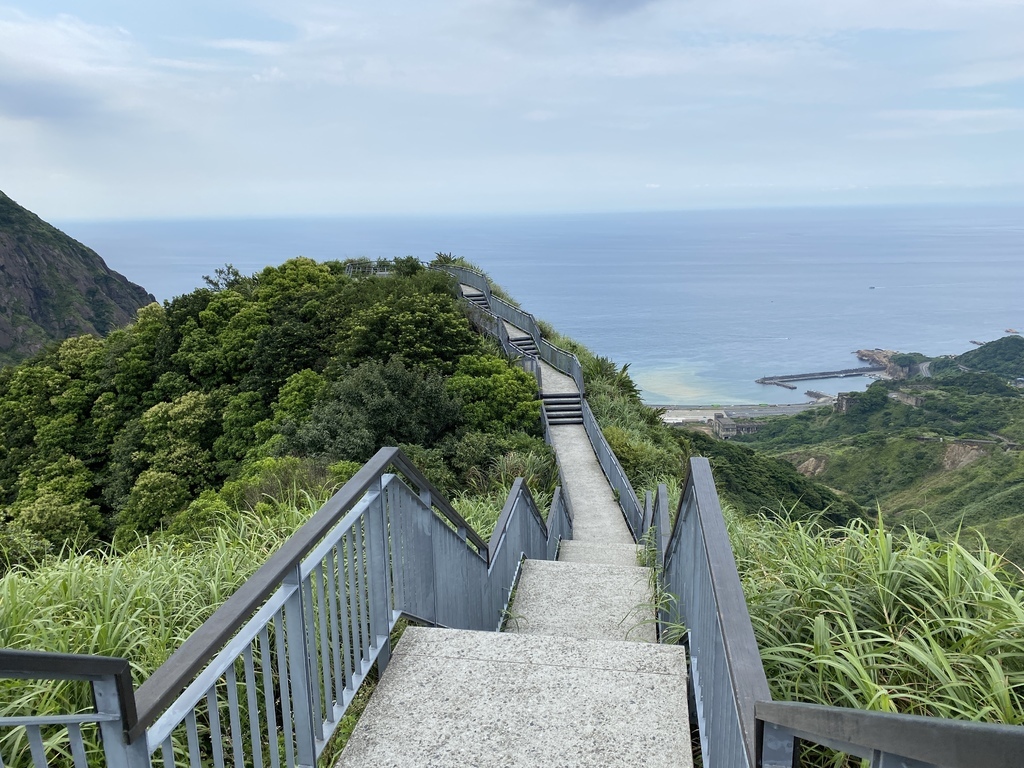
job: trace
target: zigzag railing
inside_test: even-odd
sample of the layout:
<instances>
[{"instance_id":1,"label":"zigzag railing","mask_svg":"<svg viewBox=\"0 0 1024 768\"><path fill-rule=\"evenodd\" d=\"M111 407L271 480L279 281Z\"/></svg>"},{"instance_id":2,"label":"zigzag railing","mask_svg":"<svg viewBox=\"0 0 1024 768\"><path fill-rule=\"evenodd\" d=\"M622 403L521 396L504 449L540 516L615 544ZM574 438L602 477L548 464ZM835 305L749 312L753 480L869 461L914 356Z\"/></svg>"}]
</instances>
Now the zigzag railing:
<instances>
[{"instance_id":1,"label":"zigzag railing","mask_svg":"<svg viewBox=\"0 0 1024 768\"><path fill-rule=\"evenodd\" d=\"M498 339L505 349L507 334L501 319L530 333L539 351L540 359L559 371L573 378L581 395L586 392L582 367L576 355L555 346L541 337L539 325L533 315L494 296L486 276L469 268L450 265L437 265L439 269L449 272L462 283L478 290L488 297L493 314L473 305L469 305L470 317L478 328ZM634 540L639 541L647 530L643 525L644 512L636 493L598 424L588 403L583 399L582 406L584 427L603 471L616 494L617 500ZM510 355L529 359L513 347Z\"/></svg>"},{"instance_id":2,"label":"zigzag railing","mask_svg":"<svg viewBox=\"0 0 1024 768\"><path fill-rule=\"evenodd\" d=\"M482 539L397 448L382 449L202 625L136 692L132 688L126 660L0 650L0 677L88 681L96 698L92 713L0 718L6 765L92 764L124 768L160 765L313 766L374 663L382 672L390 657L390 632L402 615L433 625L491 631L499 628L523 557L553 559L560 539L571 535L571 517L563 495L557 489L546 525L522 479L515 482L489 543Z\"/></svg>"},{"instance_id":3,"label":"zigzag railing","mask_svg":"<svg viewBox=\"0 0 1024 768\"><path fill-rule=\"evenodd\" d=\"M659 633L663 635L667 625L685 626L691 662L691 676L704 765L710 768L791 768L798 767L801 741L819 744L869 760L872 768L1007 768L1024 764L1024 727L974 723L936 718L907 716L772 700L751 623L709 463L703 458L691 458L688 476L674 524L670 529L668 493L662 484L655 494L646 493L643 507L585 400L583 423L604 472L614 489L627 522L637 542L651 529L663 590L677 600L659 611ZM445 265L445 269L487 296L495 316L531 333L543 360L576 380L580 393L584 393L582 369L577 358L542 339L534 317L492 295L487 277L470 269Z\"/></svg>"}]
</instances>

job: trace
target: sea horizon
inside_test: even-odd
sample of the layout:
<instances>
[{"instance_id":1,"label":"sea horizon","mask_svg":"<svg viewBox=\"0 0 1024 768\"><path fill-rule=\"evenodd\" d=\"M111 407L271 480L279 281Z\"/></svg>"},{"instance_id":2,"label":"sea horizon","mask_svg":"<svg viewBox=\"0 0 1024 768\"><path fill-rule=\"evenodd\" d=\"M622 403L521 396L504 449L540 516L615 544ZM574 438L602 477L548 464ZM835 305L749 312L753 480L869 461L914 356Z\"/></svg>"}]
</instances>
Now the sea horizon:
<instances>
[{"instance_id":1,"label":"sea horizon","mask_svg":"<svg viewBox=\"0 0 1024 768\"><path fill-rule=\"evenodd\" d=\"M878 348L935 355L963 353L977 340L987 341L1024 324L1024 310L1017 299L1024 291L1024 205L925 205L719 209L594 214L306 217L57 222L61 229L98 252L110 267L164 300L204 285L202 277L229 263L247 275L301 254L318 260L414 256L428 262L436 252L451 252L478 265L530 312L594 351L629 367L647 402L659 404L743 404L804 402L806 388L832 393L862 389L872 381L864 377L807 382L794 391L753 383L758 377L857 367L855 350Z\"/></svg>"}]
</instances>

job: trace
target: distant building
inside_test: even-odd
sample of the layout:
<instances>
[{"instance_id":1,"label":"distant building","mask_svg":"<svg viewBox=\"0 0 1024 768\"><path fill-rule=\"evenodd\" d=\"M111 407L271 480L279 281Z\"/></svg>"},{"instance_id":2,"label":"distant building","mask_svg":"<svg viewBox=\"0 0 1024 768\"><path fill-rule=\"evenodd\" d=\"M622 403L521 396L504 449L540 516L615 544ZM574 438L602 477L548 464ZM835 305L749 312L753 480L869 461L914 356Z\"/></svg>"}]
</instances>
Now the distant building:
<instances>
[{"instance_id":1,"label":"distant building","mask_svg":"<svg viewBox=\"0 0 1024 768\"><path fill-rule=\"evenodd\" d=\"M727 416L723 413L716 413L712 425L712 429L715 435L721 439L728 439L737 435L748 434L755 433L759 428L759 424L751 421L737 421Z\"/></svg>"},{"instance_id":2,"label":"distant building","mask_svg":"<svg viewBox=\"0 0 1024 768\"><path fill-rule=\"evenodd\" d=\"M923 398L919 396L897 391L888 393L889 398L916 408L922 406L924 402Z\"/></svg>"},{"instance_id":3,"label":"distant building","mask_svg":"<svg viewBox=\"0 0 1024 768\"><path fill-rule=\"evenodd\" d=\"M834 412L845 414L849 411L850 404L856 397L857 393L853 392L848 392L844 393L840 392L837 396L836 400L833 406Z\"/></svg>"}]
</instances>

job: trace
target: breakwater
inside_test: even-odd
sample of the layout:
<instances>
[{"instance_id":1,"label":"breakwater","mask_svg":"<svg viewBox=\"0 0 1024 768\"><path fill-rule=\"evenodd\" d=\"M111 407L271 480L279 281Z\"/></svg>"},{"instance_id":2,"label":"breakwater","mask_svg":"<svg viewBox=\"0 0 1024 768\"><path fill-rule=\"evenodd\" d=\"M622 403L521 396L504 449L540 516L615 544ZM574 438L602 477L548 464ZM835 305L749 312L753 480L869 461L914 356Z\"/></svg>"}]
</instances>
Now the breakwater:
<instances>
[{"instance_id":1,"label":"breakwater","mask_svg":"<svg viewBox=\"0 0 1024 768\"><path fill-rule=\"evenodd\" d=\"M775 385L794 390L798 388L790 382L861 376L876 373L884 373L886 370L885 366L864 366L860 367L829 371L763 377L755 380L758 384Z\"/></svg>"}]
</instances>

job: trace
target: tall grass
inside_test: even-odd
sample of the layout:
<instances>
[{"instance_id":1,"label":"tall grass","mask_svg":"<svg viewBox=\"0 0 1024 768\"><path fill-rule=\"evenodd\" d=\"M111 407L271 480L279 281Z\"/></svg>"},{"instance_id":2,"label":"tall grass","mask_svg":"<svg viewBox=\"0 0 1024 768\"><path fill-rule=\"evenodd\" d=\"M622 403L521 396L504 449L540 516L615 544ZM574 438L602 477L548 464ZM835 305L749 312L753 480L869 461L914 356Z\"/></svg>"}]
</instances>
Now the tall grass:
<instances>
[{"instance_id":1,"label":"tall grass","mask_svg":"<svg viewBox=\"0 0 1024 768\"><path fill-rule=\"evenodd\" d=\"M0 579L0 647L56 652L124 656L130 659L136 682L146 678L308 518L314 500L307 505L275 505L272 513L241 510L199 540L182 537L154 538L126 555L87 553L47 563L32 570L17 568ZM2 704L2 714L12 714Z\"/></svg>"},{"instance_id":2,"label":"tall grass","mask_svg":"<svg viewBox=\"0 0 1024 768\"><path fill-rule=\"evenodd\" d=\"M773 694L777 698L885 711L1024 725L1024 584L1016 571L985 546L967 548L956 540L937 542L906 529L894 532L879 524L854 521L842 528L825 528L816 523L729 514L727 519L756 634Z\"/></svg>"}]
</instances>

